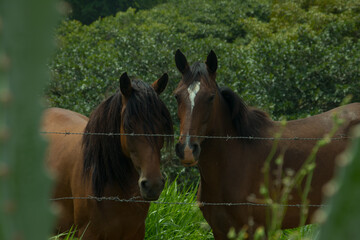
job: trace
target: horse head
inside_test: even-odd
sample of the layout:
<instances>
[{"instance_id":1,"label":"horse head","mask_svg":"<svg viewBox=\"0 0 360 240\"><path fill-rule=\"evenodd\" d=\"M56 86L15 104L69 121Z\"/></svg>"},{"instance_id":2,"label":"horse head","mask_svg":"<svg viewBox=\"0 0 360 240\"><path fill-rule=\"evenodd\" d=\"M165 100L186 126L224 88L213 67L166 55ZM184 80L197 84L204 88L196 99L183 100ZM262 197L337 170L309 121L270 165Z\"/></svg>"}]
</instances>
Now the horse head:
<instances>
[{"instance_id":1,"label":"horse head","mask_svg":"<svg viewBox=\"0 0 360 240\"><path fill-rule=\"evenodd\" d=\"M132 182L136 177L142 198L149 200L156 200L159 196L164 186L164 179L160 170L160 160L161 156L160 151L164 145L172 140L173 128L169 111L159 97L159 95L166 87L169 75L165 74L151 85L137 79L131 80L125 72L120 78L120 91L107 99L95 109L91 115L85 131L91 133L91 132L120 133L120 137L97 136L87 135L83 138L84 152L84 173L92 172L92 183L94 192L98 196L102 195L106 186L112 186L111 184L119 186L122 191L128 192ZM156 137L154 134L160 134Z\"/></svg>"},{"instance_id":2,"label":"horse head","mask_svg":"<svg viewBox=\"0 0 360 240\"><path fill-rule=\"evenodd\" d=\"M164 136L155 137L149 135L157 133L171 134L172 130L169 113L164 110L165 106L160 100L158 96L166 87L168 80L168 75L166 74L154 82L151 86L139 80L132 80L132 82L125 72L120 78L120 90L122 94L122 108L121 112L122 118L120 129L121 137L121 147L126 157L130 158L135 168L139 175L138 183L142 197L148 200L156 200L159 196L164 186L165 181L160 171L160 160L161 156L160 151L164 144Z\"/></svg>"},{"instance_id":3,"label":"horse head","mask_svg":"<svg viewBox=\"0 0 360 240\"><path fill-rule=\"evenodd\" d=\"M175 56L176 65L182 76L182 77L174 93L178 106L178 115L180 122L180 137L179 141L176 145L176 153L184 166L191 166L196 165L200 155L201 149L200 145L205 138L200 137L206 134L210 134L209 130L214 123L214 118L216 117L217 109L219 105L219 90L216 83L217 58L215 53L212 50L208 55L205 63L196 62L190 66L189 65L186 58L180 50L177 50Z\"/></svg>"}]
</instances>

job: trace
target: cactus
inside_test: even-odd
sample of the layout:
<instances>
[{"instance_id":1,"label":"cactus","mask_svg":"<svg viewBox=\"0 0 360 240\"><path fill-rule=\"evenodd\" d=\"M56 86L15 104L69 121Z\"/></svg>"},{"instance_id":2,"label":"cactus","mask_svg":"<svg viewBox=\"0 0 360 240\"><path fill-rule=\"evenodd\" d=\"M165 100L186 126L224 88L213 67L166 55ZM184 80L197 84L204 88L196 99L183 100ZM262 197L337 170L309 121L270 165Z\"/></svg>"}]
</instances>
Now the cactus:
<instances>
[{"instance_id":1,"label":"cactus","mask_svg":"<svg viewBox=\"0 0 360 240\"><path fill-rule=\"evenodd\" d=\"M336 184L330 184L327 193L333 193L339 185L339 188L335 195L329 201L330 206L326 213L325 211L319 212L320 219L326 220L326 222L322 225L320 233L320 240L356 239L359 239L360 208L360 174L360 126L358 126L355 131L356 138L353 141L351 147L339 162L345 165L340 171Z\"/></svg>"},{"instance_id":2,"label":"cactus","mask_svg":"<svg viewBox=\"0 0 360 240\"><path fill-rule=\"evenodd\" d=\"M31 239L38 240L47 238L52 224L49 197L51 180L46 174L44 160L45 142L39 134L39 128L41 116L40 95L46 81L49 77L46 73L46 63L50 55L53 46L52 31L55 26L56 20L55 2L50 0L45 1L11 0L0 0L0 239Z\"/></svg>"}]
</instances>

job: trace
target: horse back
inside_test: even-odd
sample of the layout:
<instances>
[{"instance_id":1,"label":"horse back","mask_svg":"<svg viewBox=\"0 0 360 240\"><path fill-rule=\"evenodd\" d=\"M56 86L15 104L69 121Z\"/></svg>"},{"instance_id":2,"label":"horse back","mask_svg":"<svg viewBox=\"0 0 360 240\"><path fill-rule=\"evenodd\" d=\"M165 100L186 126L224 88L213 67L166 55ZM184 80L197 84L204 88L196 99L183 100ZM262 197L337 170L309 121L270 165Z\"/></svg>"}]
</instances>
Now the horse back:
<instances>
[{"instance_id":1,"label":"horse back","mask_svg":"<svg viewBox=\"0 0 360 240\"><path fill-rule=\"evenodd\" d=\"M46 110L43 117L43 122L42 129L45 133L45 137L49 142L47 157L47 163L49 167L52 171L56 171L63 167L65 159L73 159L69 156L79 157L81 146L82 135L75 135L71 134L72 133L82 133L87 123L87 117L75 112L69 110L57 108L51 108ZM62 133L70 133L70 134L60 134Z\"/></svg>"},{"instance_id":2,"label":"horse back","mask_svg":"<svg viewBox=\"0 0 360 240\"><path fill-rule=\"evenodd\" d=\"M76 134L58 134L63 132L74 133L82 133L87 123L88 118L78 113L68 110L57 108L50 108L45 111L43 116L42 129L45 133L45 137L48 141L48 146L46 154L46 165L54 179L54 189L52 195L53 198L57 198L73 196L73 188L72 186L74 181L81 181L81 177L82 159L82 135ZM58 203L59 211L59 219L57 224L58 228L57 231L67 231L73 225L74 207L71 201L62 201Z\"/></svg>"},{"instance_id":3,"label":"horse back","mask_svg":"<svg viewBox=\"0 0 360 240\"><path fill-rule=\"evenodd\" d=\"M321 139L333 129L335 125L334 119L334 115L343 121L339 126L332 138L335 138L328 144L320 148L316 158L316 163L318 167L317 171L319 171L318 175L314 175L315 181L317 177L324 175L324 181L328 180L332 177L335 164L334 161L338 155L344 151L348 143L349 137L351 133L351 128L360 122L360 103L353 103L348 105L342 106L320 114L306 118L287 122L283 137L290 139L281 141L281 147L285 155L288 165L296 170L301 166L303 162L309 155L316 143L317 139Z\"/></svg>"},{"instance_id":4,"label":"horse back","mask_svg":"<svg viewBox=\"0 0 360 240\"><path fill-rule=\"evenodd\" d=\"M348 135L350 130L352 126L356 125L360 120L360 103L354 103L338 107L326 112L316 115L302 119L290 121L288 122L286 127L285 134L290 136L290 135L298 137L322 137L332 129L334 125L334 114L339 119L343 120L343 121L335 135Z\"/></svg>"}]
</instances>

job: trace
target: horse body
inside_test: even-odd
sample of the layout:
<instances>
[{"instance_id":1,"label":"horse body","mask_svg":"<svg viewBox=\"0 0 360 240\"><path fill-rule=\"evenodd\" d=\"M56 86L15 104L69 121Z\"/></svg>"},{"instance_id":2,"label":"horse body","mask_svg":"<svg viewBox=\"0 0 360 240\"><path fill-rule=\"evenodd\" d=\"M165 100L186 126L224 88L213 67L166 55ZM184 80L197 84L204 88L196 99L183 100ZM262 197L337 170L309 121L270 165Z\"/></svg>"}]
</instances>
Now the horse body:
<instances>
[{"instance_id":1,"label":"horse body","mask_svg":"<svg viewBox=\"0 0 360 240\"><path fill-rule=\"evenodd\" d=\"M90 133L85 135L77 134L48 134L49 145L47 155L47 165L55 178L53 197L58 206L59 211L56 228L60 233L69 230L72 225L76 226L78 238L83 235L83 239L120 239L129 240L144 239L145 231L145 221L149 207L149 203L129 203L104 200L100 202L93 199L78 199L82 197L94 196L99 197L117 197L121 199L135 198L149 200L154 200L158 198L164 185L164 181L160 171L160 150L165 142L163 137L151 138L143 136L132 137L124 135L118 136L91 135L91 133L143 133L147 134L156 133L172 134L172 125L169 113L162 101L156 96L163 91L167 83L167 74L154 83L152 87L140 81L131 81L124 73L120 80L120 86L121 90L103 102L94 110L89 119L82 115L65 109L53 108L47 110L44 115L43 122L43 130L49 132ZM75 199L60 199L74 196Z\"/></svg>"},{"instance_id":2,"label":"horse body","mask_svg":"<svg viewBox=\"0 0 360 240\"><path fill-rule=\"evenodd\" d=\"M350 127L360 122L360 103L354 103L308 118L298 120L288 121L284 129L279 122L273 121L262 111L248 107L234 92L227 88L218 88L214 78L217 65L215 53L210 53L205 64L195 63L190 67L182 53L178 51L175 58L177 66L183 77L175 91L178 104L181 137L176 147L177 154L185 166L193 166L197 164L201 177L198 195L199 202L214 203L244 203L260 200L264 198L260 193L260 185L264 181L263 170L264 163L270 152L274 141L265 138L271 138L283 129L282 138L321 138L330 131L333 126L332 116L336 112L345 122L335 135L335 137L347 135ZM204 217L212 228L215 239L227 239L227 234L232 226L238 232L245 226L249 227L250 236L258 226L266 226L266 207L251 205L229 206L199 205ZM311 184L311 189L308 196L309 204L322 204L322 187L330 180L334 173L336 156L345 149L347 142L345 138L339 140L335 140L320 149L316 158L316 165ZM277 152L270 165L270 195L276 198L276 171L278 167L273 161L280 153L284 153L283 170L291 169L296 173L309 155L316 144L316 140L297 140L279 140ZM300 207L288 207L283 222L282 228L290 228L298 226L300 219ZM264 138L263 140L201 138L196 136L248 136ZM291 194L288 204L301 204L301 197L295 189ZM191 101L191 91L186 92L194 82L198 82L199 89ZM307 224L316 208L310 207Z\"/></svg>"},{"instance_id":3,"label":"horse body","mask_svg":"<svg viewBox=\"0 0 360 240\"><path fill-rule=\"evenodd\" d=\"M259 192L260 184L263 179L263 174L262 170L265 160L269 154L272 147L273 141L267 140L256 140L252 143L243 143L237 140L229 140L207 139L202 142L198 165L201 177L201 186L198 193L198 202L233 203L242 203L249 202L249 196L254 194L256 199L263 199ZM266 209L262 206L206 206L200 206L204 216L212 228L216 239L225 239L230 228L234 227L238 231L245 225L249 225L249 221L254 221L253 231L256 227L266 225ZM309 194L310 204L323 204L322 187L332 178L335 167L335 157L346 148L346 140L335 140L320 149L317 155L317 159L312 182L312 188ZM333 110L316 116L301 120L289 121L284 131L283 138L292 138L296 136L300 138L310 136L320 138L330 131L332 124L331 117ZM278 152L285 151L283 169L291 169L297 171L308 156L317 141L285 140L280 140ZM283 222L283 228L292 228L298 226L300 218L300 209L296 207L289 207ZM215 136L234 136L236 132L231 127L231 120L224 121L216 127L225 131L212 131ZM262 136L272 138L281 128L280 123L273 122L273 126L265 130L269 133ZM354 107L358 110L356 115L360 116L360 104L354 104L335 109L340 112ZM301 197L294 191L289 204L301 204ZM317 122L314 130L309 129L309 121ZM345 129L341 128L336 135L346 135ZM276 171L277 166L272 163L270 172ZM310 208L309 216L314 214L315 208Z\"/></svg>"}]
</instances>

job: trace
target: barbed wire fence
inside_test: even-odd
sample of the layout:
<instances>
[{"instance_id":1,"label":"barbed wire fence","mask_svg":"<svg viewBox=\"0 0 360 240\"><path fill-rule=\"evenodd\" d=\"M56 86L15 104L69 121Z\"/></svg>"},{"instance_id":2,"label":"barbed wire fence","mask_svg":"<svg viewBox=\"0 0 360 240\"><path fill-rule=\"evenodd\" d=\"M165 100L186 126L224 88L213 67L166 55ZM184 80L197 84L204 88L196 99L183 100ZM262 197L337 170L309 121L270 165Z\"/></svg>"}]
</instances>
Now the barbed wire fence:
<instances>
[{"instance_id":1,"label":"barbed wire fence","mask_svg":"<svg viewBox=\"0 0 360 240\"><path fill-rule=\"evenodd\" d=\"M142 197L135 197L127 199L123 199L116 196L104 197L86 196L88 197L63 197L50 199L51 201L72 200L95 200L99 202L106 201L113 201L123 203L150 203L154 204L173 205L177 205L212 206L246 206L265 207L269 207L276 204L274 203L264 203L242 202L176 202L156 201L152 201L140 199ZM278 206L283 207L295 207L299 208L305 206L302 204L277 204ZM310 204L306 207L325 207L328 205L318 204Z\"/></svg>"},{"instance_id":2,"label":"barbed wire fence","mask_svg":"<svg viewBox=\"0 0 360 240\"><path fill-rule=\"evenodd\" d=\"M120 198L117 196L100 197L92 196L85 197L67 197L53 198L49 201L77 200L94 200L99 202L106 201L113 201L121 203L140 203L171 205L183 205L206 206L241 206L264 207L268 207L272 206L276 204L280 207L293 207L300 208L306 205L302 204L289 204L267 203L243 202L177 202L155 201L144 200L139 197L134 197L127 199ZM298 136L290 137L264 137L242 136L214 136L192 135L171 134L167 134L123 133L103 133L81 132L57 131L41 131L40 134L47 135L51 134L68 136L71 135L83 135L106 136L130 136L134 137L138 136L153 137L180 137L185 136L199 138L211 139L234 140L238 139L251 140L266 140L273 141L277 140L294 141L318 141L324 139L324 137L296 137ZM346 140L354 138L349 136L343 135L336 135L338 136L329 138L329 140L339 141ZM328 206L323 204L307 204L306 207L311 207L322 208Z\"/></svg>"},{"instance_id":3,"label":"barbed wire fence","mask_svg":"<svg viewBox=\"0 0 360 240\"><path fill-rule=\"evenodd\" d=\"M39 134L44 134L69 135L84 135L107 136L130 136L134 137L138 136L157 137L191 137L195 138L214 139L234 140L238 139L251 140L268 140L272 141L277 140L310 141L316 141L324 139L324 137L296 137L298 136L290 137L264 137L242 136L217 136L195 135L169 134L156 134L134 133L103 133L81 132L71 132L65 131L61 132L53 131L43 131ZM337 141L342 140L352 139L352 137L344 135L337 135L337 137L332 137L328 139Z\"/></svg>"}]
</instances>

